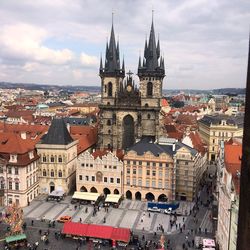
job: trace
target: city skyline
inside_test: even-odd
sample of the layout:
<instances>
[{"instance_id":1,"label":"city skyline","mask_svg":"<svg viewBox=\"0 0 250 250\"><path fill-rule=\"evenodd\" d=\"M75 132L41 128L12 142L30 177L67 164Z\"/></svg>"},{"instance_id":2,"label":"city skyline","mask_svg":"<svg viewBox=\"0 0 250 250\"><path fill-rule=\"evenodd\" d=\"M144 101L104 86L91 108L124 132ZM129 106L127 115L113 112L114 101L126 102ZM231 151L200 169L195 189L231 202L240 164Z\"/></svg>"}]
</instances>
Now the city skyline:
<instances>
[{"instance_id":1,"label":"city skyline","mask_svg":"<svg viewBox=\"0 0 250 250\"><path fill-rule=\"evenodd\" d=\"M145 39L149 34L152 17L152 8L154 12L154 21L156 34L159 34L162 53L165 59L166 74L163 89L181 89L185 88L202 89L232 87L245 87L245 78L247 67L247 53L249 29L250 5L247 1L243 0L235 2L198 0L173 2L157 1L118 1L73 1L62 0L50 2L45 0L41 3L10 1L2 1L0 13L0 81L21 82L27 83L31 82L68 85L100 86L100 80L98 73L100 54L104 57L106 42L110 35L112 12L114 12L114 26L116 38L120 44L121 56L124 54L126 72L131 71L137 73L139 54L143 54Z\"/></svg>"}]
</instances>

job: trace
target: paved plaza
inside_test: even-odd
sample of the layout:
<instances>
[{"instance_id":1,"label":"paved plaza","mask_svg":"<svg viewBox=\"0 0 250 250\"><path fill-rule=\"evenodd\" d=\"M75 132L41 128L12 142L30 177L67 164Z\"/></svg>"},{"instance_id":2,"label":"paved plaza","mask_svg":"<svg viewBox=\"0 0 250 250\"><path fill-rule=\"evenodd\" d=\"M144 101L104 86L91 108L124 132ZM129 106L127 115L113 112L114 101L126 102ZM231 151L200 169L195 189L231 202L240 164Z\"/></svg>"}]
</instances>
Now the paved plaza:
<instances>
[{"instance_id":1,"label":"paved plaza","mask_svg":"<svg viewBox=\"0 0 250 250\"><path fill-rule=\"evenodd\" d=\"M89 223L119 227L130 228L134 235L138 235L140 241L142 245L147 241L158 243L162 234L162 230L159 230L159 225L163 226L165 238L170 244L167 249L177 250L188 249L188 250L195 249L191 244L194 240L195 236L214 237L214 231L212 226L211 213L211 206L208 207L204 205L212 194L213 190L212 184L214 181L206 177L205 183L201 189L199 201L193 202L180 202L179 212L182 212L184 216L177 216L176 224L171 228L170 221L173 216L161 213L151 212L147 212L147 202L141 201L123 200L119 208L114 208L110 207L107 213L103 207L93 217L93 206L89 205L77 205L77 208L70 203L72 197L68 196L62 201L58 202L50 201L46 201L46 195L40 195L26 207L23 209L25 219L27 226L25 233L28 237L28 241L32 243L38 241L39 243L37 250L62 250L77 249L81 250L86 249L96 249L89 244L83 245L79 248L77 241L73 239L56 239L54 233L61 231L63 224L56 222L54 229L48 227L49 221L56 220L60 217L66 215L71 216L73 222L80 222L80 218L83 223ZM40 239L39 229L46 233L49 228L50 233L49 236L49 245L45 245ZM6 225L0 223L0 237L4 240L4 235L6 231ZM140 249L134 246L129 246L125 249ZM3 240L0 243L0 249L3 249ZM101 249L111 249L108 247L101 246ZM142 249L155 249L155 247L141 248ZM105 217L106 222L102 221ZM0 211L4 212L2 207ZM33 225L30 221L34 221ZM46 221L41 221L43 219Z\"/></svg>"}]
</instances>

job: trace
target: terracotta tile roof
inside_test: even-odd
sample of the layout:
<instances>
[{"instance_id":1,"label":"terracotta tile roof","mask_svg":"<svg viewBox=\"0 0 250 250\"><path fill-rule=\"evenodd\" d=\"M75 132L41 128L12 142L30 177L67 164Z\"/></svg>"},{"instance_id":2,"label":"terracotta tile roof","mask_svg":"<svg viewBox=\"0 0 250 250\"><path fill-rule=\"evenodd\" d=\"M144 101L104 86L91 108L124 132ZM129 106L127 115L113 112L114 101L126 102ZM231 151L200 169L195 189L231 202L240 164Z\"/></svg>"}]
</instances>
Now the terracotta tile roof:
<instances>
[{"instance_id":1,"label":"terracotta tile roof","mask_svg":"<svg viewBox=\"0 0 250 250\"><path fill-rule=\"evenodd\" d=\"M227 171L232 174L232 180L233 180L236 192L239 194L240 189L240 185L239 176L237 176L237 173L240 172L241 168L241 160L240 160L242 156L242 144L233 142L232 141L228 143L225 143L224 151L225 159L225 166Z\"/></svg>"},{"instance_id":2,"label":"terracotta tile roof","mask_svg":"<svg viewBox=\"0 0 250 250\"><path fill-rule=\"evenodd\" d=\"M164 107L168 107L169 105L168 101L164 98L161 100L161 106Z\"/></svg>"},{"instance_id":3,"label":"terracotta tile roof","mask_svg":"<svg viewBox=\"0 0 250 250\"><path fill-rule=\"evenodd\" d=\"M97 126L76 126L72 125L71 127L70 125L70 133L73 139L77 139L79 142L77 148L77 153L79 154L97 143L98 130Z\"/></svg>"},{"instance_id":4,"label":"terracotta tile roof","mask_svg":"<svg viewBox=\"0 0 250 250\"><path fill-rule=\"evenodd\" d=\"M179 114L176 120L176 123L182 124L193 125L197 124L197 121L196 116L185 114Z\"/></svg>"},{"instance_id":5,"label":"terracotta tile roof","mask_svg":"<svg viewBox=\"0 0 250 250\"><path fill-rule=\"evenodd\" d=\"M97 157L101 158L105 155L106 155L110 152L112 152L118 159L122 160L124 156L124 154L123 150L119 149L115 151L110 151L109 149L99 150L100 149L96 150L96 151L92 153L92 156L96 159Z\"/></svg>"},{"instance_id":6,"label":"terracotta tile roof","mask_svg":"<svg viewBox=\"0 0 250 250\"><path fill-rule=\"evenodd\" d=\"M196 150L204 155L207 150L205 146L206 146L202 141L200 136L198 132L194 131L196 132L191 132L189 135L190 139L192 140L193 146Z\"/></svg>"}]
</instances>

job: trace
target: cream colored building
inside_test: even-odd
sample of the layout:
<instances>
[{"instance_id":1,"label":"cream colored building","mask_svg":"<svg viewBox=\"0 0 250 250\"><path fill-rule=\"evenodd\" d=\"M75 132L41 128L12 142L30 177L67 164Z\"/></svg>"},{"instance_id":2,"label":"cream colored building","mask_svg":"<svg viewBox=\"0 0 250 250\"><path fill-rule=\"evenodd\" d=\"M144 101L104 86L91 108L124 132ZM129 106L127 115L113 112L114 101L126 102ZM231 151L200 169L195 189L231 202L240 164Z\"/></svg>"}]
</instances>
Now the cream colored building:
<instances>
[{"instance_id":1,"label":"cream colored building","mask_svg":"<svg viewBox=\"0 0 250 250\"><path fill-rule=\"evenodd\" d=\"M221 147L220 156L218 163L220 164L219 171L219 185L218 192L219 190L218 211L218 218L217 231L216 235L217 241L221 250L236 250L237 240L237 227L238 223L239 201L240 174L242 151L242 145L239 141L231 139L223 145L225 147Z\"/></svg>"},{"instance_id":2,"label":"cream colored building","mask_svg":"<svg viewBox=\"0 0 250 250\"><path fill-rule=\"evenodd\" d=\"M122 163L123 151L117 151L113 152L105 150L97 150L92 153L88 151L83 152L78 156L76 176L77 176L76 181L77 191L92 192L97 192L101 194L123 194L123 161Z\"/></svg>"},{"instance_id":3,"label":"cream colored building","mask_svg":"<svg viewBox=\"0 0 250 250\"><path fill-rule=\"evenodd\" d=\"M66 193L68 193L75 190L75 185L76 179L75 179L77 160L77 140L74 141L70 135L64 122L63 119L53 119L50 127L47 134L44 135L41 140L36 146L39 157L40 155L39 168L39 181L40 193L49 193L55 190L62 190Z\"/></svg>"},{"instance_id":4,"label":"cream colored building","mask_svg":"<svg viewBox=\"0 0 250 250\"><path fill-rule=\"evenodd\" d=\"M19 135L12 133L0 133L0 138L5 142L0 144L0 190L4 196L0 198L0 206L8 205L14 203L22 207L26 206L37 196L39 192L38 173L38 160L39 158L34 149L35 142L31 139L22 139Z\"/></svg>"},{"instance_id":5,"label":"cream colored building","mask_svg":"<svg viewBox=\"0 0 250 250\"><path fill-rule=\"evenodd\" d=\"M243 121L244 117L242 116L243 115L239 116L213 115L215 116L205 116L200 120L198 122L199 128L199 132L202 139L207 145L208 147L208 160L213 162L216 161L219 153L219 147L220 141L226 141L233 137L242 137L243 135Z\"/></svg>"},{"instance_id":6,"label":"cream colored building","mask_svg":"<svg viewBox=\"0 0 250 250\"><path fill-rule=\"evenodd\" d=\"M124 193L127 198L142 200L153 200L157 201L176 200L193 200L197 192L198 186L203 173L206 168L206 157L202 156L198 151L174 139L161 137L157 142L142 140L131 147L124 157Z\"/></svg>"},{"instance_id":7,"label":"cream colored building","mask_svg":"<svg viewBox=\"0 0 250 250\"><path fill-rule=\"evenodd\" d=\"M124 157L124 193L125 197L129 199L144 200L153 200L158 201L175 200L175 175L176 163L173 157L173 153L175 152L174 144L170 143L167 145L159 145L151 141L142 140L131 147Z\"/></svg>"}]
</instances>

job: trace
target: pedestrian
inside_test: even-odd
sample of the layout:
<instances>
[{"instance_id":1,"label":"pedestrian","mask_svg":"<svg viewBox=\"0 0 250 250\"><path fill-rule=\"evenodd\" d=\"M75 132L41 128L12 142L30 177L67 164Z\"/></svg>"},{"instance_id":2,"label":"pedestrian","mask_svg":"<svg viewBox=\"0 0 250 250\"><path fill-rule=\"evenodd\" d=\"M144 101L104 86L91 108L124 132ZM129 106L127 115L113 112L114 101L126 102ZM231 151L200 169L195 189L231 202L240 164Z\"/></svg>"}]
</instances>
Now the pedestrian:
<instances>
[{"instance_id":1,"label":"pedestrian","mask_svg":"<svg viewBox=\"0 0 250 250\"><path fill-rule=\"evenodd\" d=\"M149 218L151 217L150 213L148 214Z\"/></svg>"},{"instance_id":2,"label":"pedestrian","mask_svg":"<svg viewBox=\"0 0 250 250\"><path fill-rule=\"evenodd\" d=\"M79 219L80 223L82 223L82 219L81 218Z\"/></svg>"},{"instance_id":3,"label":"pedestrian","mask_svg":"<svg viewBox=\"0 0 250 250\"><path fill-rule=\"evenodd\" d=\"M143 234L142 236L142 240L144 241L145 240L145 236Z\"/></svg>"},{"instance_id":4,"label":"pedestrian","mask_svg":"<svg viewBox=\"0 0 250 250\"><path fill-rule=\"evenodd\" d=\"M32 227L34 225L34 221L32 219L31 223Z\"/></svg>"}]
</instances>

